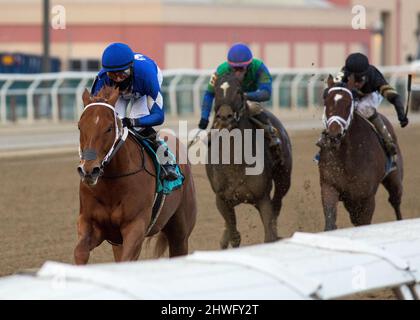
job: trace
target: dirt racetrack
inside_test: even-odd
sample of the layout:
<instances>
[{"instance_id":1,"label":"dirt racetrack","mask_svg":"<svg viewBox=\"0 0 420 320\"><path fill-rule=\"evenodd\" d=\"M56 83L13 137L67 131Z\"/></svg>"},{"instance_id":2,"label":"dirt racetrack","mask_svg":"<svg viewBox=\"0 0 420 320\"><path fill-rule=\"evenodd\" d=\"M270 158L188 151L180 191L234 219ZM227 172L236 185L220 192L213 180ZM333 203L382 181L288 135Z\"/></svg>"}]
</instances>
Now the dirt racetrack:
<instances>
[{"instance_id":1,"label":"dirt racetrack","mask_svg":"<svg viewBox=\"0 0 420 320\"><path fill-rule=\"evenodd\" d=\"M4 276L28 268L39 268L46 260L50 260L73 263L73 250L77 239L76 226L79 205L78 198L78 188L79 178L76 172L79 156L75 153L65 154L0 159L1 184L0 195L0 258L0 275ZM319 130L311 130L290 132L293 148L293 165L292 186L284 201L284 205L279 219L278 226L280 236L287 237L296 231L319 232L323 230L323 216L321 204L318 169L311 159L317 149L314 144L319 134ZM193 169L198 196L198 218L195 229L190 240L190 251L219 249L219 239L222 233L223 221L215 206L214 198L203 166L195 166ZM420 169L418 162L420 143L420 125L412 125L404 129L396 128L404 158L405 172L402 212L404 218L420 217L420 183ZM263 239L262 226L259 216L254 208L248 205L243 205L237 208L238 226L242 236L242 245L261 243ZM395 220L393 211L387 201L387 194L381 186L376 198L377 203L373 221L375 223ZM91 254L90 263L108 262L113 260L111 245L104 243ZM352 226L346 213L340 204L338 223L339 228ZM145 248L142 253L143 258L151 258L152 248ZM391 294L386 291L379 297L390 298Z\"/></svg>"}]
</instances>

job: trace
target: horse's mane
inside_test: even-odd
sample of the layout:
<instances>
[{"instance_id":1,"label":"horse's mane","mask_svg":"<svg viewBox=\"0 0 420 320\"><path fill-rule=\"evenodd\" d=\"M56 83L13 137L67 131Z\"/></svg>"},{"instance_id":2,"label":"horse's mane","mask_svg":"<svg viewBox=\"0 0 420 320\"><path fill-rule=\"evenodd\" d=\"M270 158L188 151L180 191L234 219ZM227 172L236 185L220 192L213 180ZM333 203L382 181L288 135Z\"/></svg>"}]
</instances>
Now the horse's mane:
<instances>
[{"instance_id":1,"label":"horse's mane","mask_svg":"<svg viewBox=\"0 0 420 320\"><path fill-rule=\"evenodd\" d=\"M233 72L229 72L219 77L218 77L216 82L215 84L216 86L220 86L222 83L227 82L231 83L233 82L239 86L240 86L240 82L239 81L235 76Z\"/></svg>"},{"instance_id":2,"label":"horse's mane","mask_svg":"<svg viewBox=\"0 0 420 320\"><path fill-rule=\"evenodd\" d=\"M109 98L114 94L116 90L119 90L117 88L113 86L108 86L106 85L101 88L97 95L91 97L93 103L94 102L103 102L108 103Z\"/></svg>"}]
</instances>

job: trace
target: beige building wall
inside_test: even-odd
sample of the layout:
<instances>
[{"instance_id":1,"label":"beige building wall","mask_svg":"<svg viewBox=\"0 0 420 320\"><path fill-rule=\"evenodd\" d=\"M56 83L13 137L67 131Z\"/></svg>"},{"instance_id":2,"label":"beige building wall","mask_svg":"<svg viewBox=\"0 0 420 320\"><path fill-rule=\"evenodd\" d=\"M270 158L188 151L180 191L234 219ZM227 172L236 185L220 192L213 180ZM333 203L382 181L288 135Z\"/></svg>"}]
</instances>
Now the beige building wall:
<instances>
[{"instance_id":1,"label":"beige building wall","mask_svg":"<svg viewBox=\"0 0 420 320\"><path fill-rule=\"evenodd\" d=\"M381 12L388 12L390 16L389 26L384 26L386 34L384 39L383 39L385 47L385 63L394 65L399 63L402 64L406 63L406 58L408 54L415 54L417 47L417 42L414 33L417 28L417 20L420 13L420 0L415 0L353 0L353 5L359 4L365 6L368 11L368 17L370 21L367 26L372 29L380 20ZM400 20L397 17L397 13L398 3L400 6ZM376 52L374 54L375 61L379 59L380 54ZM378 43L378 39L372 39L373 43ZM400 57L400 61L397 61L398 54ZM399 47L398 44L398 35L400 40ZM400 26L396 24L400 21Z\"/></svg>"},{"instance_id":2,"label":"beige building wall","mask_svg":"<svg viewBox=\"0 0 420 320\"><path fill-rule=\"evenodd\" d=\"M50 0L50 6L61 5L66 9L66 22L73 24L89 24L96 25L104 23L104 16L107 24L119 24L123 22L127 24L136 24L141 23L146 24L155 23L192 25L190 24L207 25L243 25L245 20L248 25L283 26L292 27L299 26L348 27L353 15L348 8L334 8L334 14L324 8L300 6L293 7L289 6L279 6L273 5L269 6L243 5L227 5L213 2L205 3L197 3L191 2L187 4L145 0L123 0L115 1L93 0L85 1L63 0ZM0 10L0 23L14 23L25 24L42 23L42 0L21 0L13 2L8 2L4 10Z\"/></svg>"},{"instance_id":3,"label":"beige building wall","mask_svg":"<svg viewBox=\"0 0 420 320\"><path fill-rule=\"evenodd\" d=\"M0 42L0 51L3 52L13 52L11 53L17 52L21 52L33 54L38 54L43 51L42 50L42 44L40 43L22 43L10 42L4 43Z\"/></svg>"},{"instance_id":4,"label":"beige building wall","mask_svg":"<svg viewBox=\"0 0 420 320\"><path fill-rule=\"evenodd\" d=\"M200 54L201 52L200 61L200 68L205 69L214 69L223 62L226 61L226 57L229 47L226 43L204 43L201 46Z\"/></svg>"},{"instance_id":5,"label":"beige building wall","mask_svg":"<svg viewBox=\"0 0 420 320\"><path fill-rule=\"evenodd\" d=\"M352 43L351 43L349 47L349 53L358 52L366 54L368 53L367 50L366 46L360 43L356 42Z\"/></svg>"},{"instance_id":6,"label":"beige building wall","mask_svg":"<svg viewBox=\"0 0 420 320\"><path fill-rule=\"evenodd\" d=\"M404 3L402 7L402 16L404 17L402 20L401 48L402 62L405 62L408 55L412 55L414 56L417 52L418 45L418 41L413 30L417 30L420 26L418 25L418 21L420 13L420 0L414 0L416 1L408 0L409 1L403 0Z\"/></svg>"},{"instance_id":7,"label":"beige building wall","mask_svg":"<svg viewBox=\"0 0 420 320\"><path fill-rule=\"evenodd\" d=\"M269 68L286 68L290 66L290 44L286 43L267 43L265 47L265 58L266 56L265 62Z\"/></svg>"},{"instance_id":8,"label":"beige building wall","mask_svg":"<svg viewBox=\"0 0 420 320\"><path fill-rule=\"evenodd\" d=\"M345 44L341 43L324 43L322 47L323 53L322 66L325 67L332 67L341 68L341 67L344 63L346 56L346 51Z\"/></svg>"},{"instance_id":9,"label":"beige building wall","mask_svg":"<svg viewBox=\"0 0 420 320\"><path fill-rule=\"evenodd\" d=\"M251 5L223 5L217 2L201 3L191 2L187 4L166 2L158 0L122 0L118 1L104 0L75 1L71 0L50 0L50 6L63 5L66 11L66 22L70 25L114 25L118 27L125 25L164 25L239 26L244 26L244 21L248 27L259 26L279 27L286 26L291 28L304 27L349 28L353 17L350 7L340 7L332 9L319 8ZM386 27L385 48L386 64L404 64L408 54L415 54L417 49L417 40L414 35L420 10L420 0L352 0L352 5L362 5L366 7L367 28L373 30L380 20L382 12L390 12L390 23ZM0 25L40 25L42 20L42 0L19 0L10 2L2 1L0 13ZM276 53L275 43L263 46L252 44L255 56L264 58L274 65L288 66L288 61L294 60L296 66L308 66L309 53L310 59L317 63L318 53L310 44L308 53L297 44L294 57L290 57L287 49L282 44L279 48L280 53ZM83 55L86 50L91 57L101 51L103 44L91 44L85 42L72 45L77 48L69 48L68 44L52 45L52 53L66 59ZM200 57L185 61L184 68L192 64L199 60L204 68L224 60L228 48L224 44L209 44L210 52L200 49ZM4 51L22 51L40 54L42 50L41 44L25 43L0 43L0 49ZM380 49L372 47L371 57L375 64L380 63L382 54ZM179 66L181 61L169 59L170 53L165 53L165 57L171 65ZM401 7L400 20L397 16L398 3ZM378 39L372 39L371 44L378 46ZM187 56L191 54L192 49L185 47ZM175 48L170 50L183 50ZM398 27L398 21L402 24Z\"/></svg>"},{"instance_id":10,"label":"beige building wall","mask_svg":"<svg viewBox=\"0 0 420 320\"><path fill-rule=\"evenodd\" d=\"M295 46L295 67L302 68L309 68L314 66L319 67L318 62L318 44L316 43L296 43Z\"/></svg>"},{"instance_id":11,"label":"beige building wall","mask_svg":"<svg viewBox=\"0 0 420 320\"><path fill-rule=\"evenodd\" d=\"M166 68L170 69L187 68L195 68L195 59L196 51L194 43L167 43L165 46L165 64Z\"/></svg>"},{"instance_id":12,"label":"beige building wall","mask_svg":"<svg viewBox=\"0 0 420 320\"><path fill-rule=\"evenodd\" d=\"M253 54L253 57L255 58L262 59L261 48L260 44L254 43L250 43L249 46ZM227 56L227 51L226 54Z\"/></svg>"}]
</instances>

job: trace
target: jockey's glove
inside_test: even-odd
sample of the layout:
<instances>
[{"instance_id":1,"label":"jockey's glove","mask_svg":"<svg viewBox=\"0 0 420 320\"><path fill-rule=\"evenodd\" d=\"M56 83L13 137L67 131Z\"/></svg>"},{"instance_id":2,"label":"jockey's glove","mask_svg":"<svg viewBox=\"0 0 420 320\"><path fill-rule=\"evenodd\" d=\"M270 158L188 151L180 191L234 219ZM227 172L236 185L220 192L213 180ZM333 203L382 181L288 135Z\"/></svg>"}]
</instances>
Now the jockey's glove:
<instances>
[{"instance_id":1,"label":"jockey's glove","mask_svg":"<svg viewBox=\"0 0 420 320\"><path fill-rule=\"evenodd\" d=\"M122 119L122 123L124 127L131 128L135 126L136 125L136 121L135 120L137 119L129 118L126 117Z\"/></svg>"},{"instance_id":2,"label":"jockey's glove","mask_svg":"<svg viewBox=\"0 0 420 320\"><path fill-rule=\"evenodd\" d=\"M206 119L202 118L201 119L198 126L200 128L198 129L204 130L206 129L209 123L210 122Z\"/></svg>"},{"instance_id":3,"label":"jockey's glove","mask_svg":"<svg viewBox=\"0 0 420 320\"><path fill-rule=\"evenodd\" d=\"M388 99L394 106L397 113L399 122L400 122L400 126L403 128L408 125L409 122L407 116L406 116L403 104L399 95L395 95L394 97L388 98Z\"/></svg>"},{"instance_id":4,"label":"jockey's glove","mask_svg":"<svg viewBox=\"0 0 420 320\"><path fill-rule=\"evenodd\" d=\"M398 121L400 121L400 126L403 128L407 126L409 122L408 118L406 117L403 119Z\"/></svg>"}]
</instances>

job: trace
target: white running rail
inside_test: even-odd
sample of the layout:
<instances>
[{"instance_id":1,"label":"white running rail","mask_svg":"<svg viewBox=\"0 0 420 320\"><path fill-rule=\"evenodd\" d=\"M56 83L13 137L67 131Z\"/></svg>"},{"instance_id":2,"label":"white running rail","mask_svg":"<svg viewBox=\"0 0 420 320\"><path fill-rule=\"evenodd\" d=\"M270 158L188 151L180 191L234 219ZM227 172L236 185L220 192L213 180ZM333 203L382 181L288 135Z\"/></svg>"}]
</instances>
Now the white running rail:
<instances>
[{"instance_id":1,"label":"white running rail","mask_svg":"<svg viewBox=\"0 0 420 320\"><path fill-rule=\"evenodd\" d=\"M161 259L117 264L113 263L82 266L76 266L55 262L46 262L36 274L21 274L0 278L0 299L160 299L216 300L303 299L336 299L359 293L369 292L386 288L392 288L400 299L420 299L420 219L412 219L316 234L295 233L293 237L277 242L221 251L199 251L185 257L170 259Z\"/></svg>"},{"instance_id":2,"label":"white running rail","mask_svg":"<svg viewBox=\"0 0 420 320\"><path fill-rule=\"evenodd\" d=\"M59 73L39 74L0 74L0 125L11 124L18 122L32 123L47 120L55 123L63 121L74 121L78 119L82 108L82 94L85 87L90 88L96 73L92 72L63 72ZM338 70L333 68L323 69L310 68L306 69L272 69L273 87L272 99L266 106L275 109L280 108L284 109L311 108L322 104L321 98L326 78L329 73L335 74ZM201 103L208 81L213 70L178 69L180 70L163 70L164 80L162 88L166 113L172 116L194 115L198 117L201 110ZM407 74L417 72L420 78L420 67L415 69L411 66L380 67L392 85L396 88L405 99Z\"/></svg>"}]
</instances>

